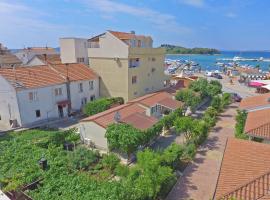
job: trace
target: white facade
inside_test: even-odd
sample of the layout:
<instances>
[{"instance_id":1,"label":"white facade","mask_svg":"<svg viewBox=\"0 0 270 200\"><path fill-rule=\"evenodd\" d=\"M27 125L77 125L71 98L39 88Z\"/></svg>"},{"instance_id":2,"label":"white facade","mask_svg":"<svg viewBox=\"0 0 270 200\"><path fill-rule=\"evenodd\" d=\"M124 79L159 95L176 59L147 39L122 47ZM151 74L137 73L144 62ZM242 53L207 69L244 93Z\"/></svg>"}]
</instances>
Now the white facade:
<instances>
[{"instance_id":1,"label":"white facade","mask_svg":"<svg viewBox=\"0 0 270 200\"><path fill-rule=\"evenodd\" d=\"M88 64L88 57L87 48L88 44L87 43L87 39L79 38L60 38L60 51L62 63L81 63Z\"/></svg>"},{"instance_id":2,"label":"white facade","mask_svg":"<svg viewBox=\"0 0 270 200\"><path fill-rule=\"evenodd\" d=\"M49 86L40 88L28 89L20 90L16 91L12 85L2 77L0 75L0 114L1 118L0 123L0 130L3 129L10 128L10 120L16 120L18 126L28 126L39 122L65 117L67 117L68 113L68 104L62 102L68 102L67 87L66 83L62 84ZM98 79L93 80L75 81L70 83L71 110L76 111L80 110L85 103L99 97L99 88ZM80 84L82 84L83 91L80 90Z\"/></svg>"},{"instance_id":3,"label":"white facade","mask_svg":"<svg viewBox=\"0 0 270 200\"><path fill-rule=\"evenodd\" d=\"M16 120L18 124L19 122L20 124L21 119L19 110L16 92L13 86L0 75L0 130L4 129L4 130L11 127L13 122L9 120Z\"/></svg>"},{"instance_id":4,"label":"white facade","mask_svg":"<svg viewBox=\"0 0 270 200\"><path fill-rule=\"evenodd\" d=\"M28 66L33 66L46 65L46 63L42 61L42 60L35 56L36 57L34 57L25 65Z\"/></svg>"}]
</instances>

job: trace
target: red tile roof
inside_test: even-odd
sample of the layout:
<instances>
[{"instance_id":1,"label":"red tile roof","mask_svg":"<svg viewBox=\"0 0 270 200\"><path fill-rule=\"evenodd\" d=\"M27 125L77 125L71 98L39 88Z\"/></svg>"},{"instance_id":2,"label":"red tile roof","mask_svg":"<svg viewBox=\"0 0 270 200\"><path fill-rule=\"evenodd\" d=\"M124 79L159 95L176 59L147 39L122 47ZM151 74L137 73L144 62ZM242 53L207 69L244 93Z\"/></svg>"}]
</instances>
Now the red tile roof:
<instances>
[{"instance_id":1,"label":"red tile roof","mask_svg":"<svg viewBox=\"0 0 270 200\"><path fill-rule=\"evenodd\" d=\"M98 76L88 67L86 65L74 63L75 64L71 64L65 65L66 64L52 65L46 65L31 67L17 67L14 69L0 69L0 75L2 76L12 84L18 90L32 88L36 88L65 83L66 81L66 77L68 76L71 82L72 81L89 80L96 79Z\"/></svg>"},{"instance_id":2,"label":"red tile roof","mask_svg":"<svg viewBox=\"0 0 270 200\"><path fill-rule=\"evenodd\" d=\"M112 35L113 33L113 35L121 40L126 40L136 38L144 38L149 37L151 36L138 35L131 33L122 32L114 31L109 31Z\"/></svg>"},{"instance_id":3,"label":"red tile roof","mask_svg":"<svg viewBox=\"0 0 270 200\"><path fill-rule=\"evenodd\" d=\"M165 107L172 109L174 109L174 110L183 106L185 104L182 102L178 101L171 98L166 98L162 100L157 103Z\"/></svg>"},{"instance_id":4,"label":"red tile roof","mask_svg":"<svg viewBox=\"0 0 270 200\"><path fill-rule=\"evenodd\" d=\"M270 93L265 93L267 94L257 95L259 96L248 97L243 99L240 104L240 108L243 109L250 109L258 107L265 106L269 105L270 107L270 100L269 102L270 97Z\"/></svg>"},{"instance_id":5,"label":"red tile roof","mask_svg":"<svg viewBox=\"0 0 270 200\"><path fill-rule=\"evenodd\" d=\"M226 147L217 184L215 196L215 199L221 199L226 194L234 191L240 187L251 182L253 180L266 173L270 172L270 145L244 140L229 138Z\"/></svg>"},{"instance_id":6,"label":"red tile roof","mask_svg":"<svg viewBox=\"0 0 270 200\"><path fill-rule=\"evenodd\" d=\"M124 119L130 115L136 113L145 113L145 108L142 107L137 104L125 104L119 106L97 114L86 118L81 121L83 122L92 121L96 123L104 128L107 128L107 126L115 122L114 119L114 117L117 111L120 115L120 120Z\"/></svg>"},{"instance_id":7,"label":"red tile roof","mask_svg":"<svg viewBox=\"0 0 270 200\"><path fill-rule=\"evenodd\" d=\"M46 63L47 62L51 64L62 64L61 59L59 54L47 54L49 55L45 54L47 55L36 55L37 59L38 57L42 62Z\"/></svg>"},{"instance_id":8,"label":"red tile roof","mask_svg":"<svg viewBox=\"0 0 270 200\"><path fill-rule=\"evenodd\" d=\"M159 92L148 94L144 96L137 98L129 102L136 102L141 104L147 107L149 107L149 108L154 106L159 102L166 99L171 98L172 100L173 96L174 95L172 95L167 92L163 91L164 92ZM174 101L176 101L175 99Z\"/></svg>"},{"instance_id":9,"label":"red tile roof","mask_svg":"<svg viewBox=\"0 0 270 200\"><path fill-rule=\"evenodd\" d=\"M139 113L134 113L122 119L121 121L127 124L129 124L138 129L142 130L146 130L151 127L156 123L158 122L158 119L157 119L153 117L146 116L145 114Z\"/></svg>"},{"instance_id":10,"label":"red tile roof","mask_svg":"<svg viewBox=\"0 0 270 200\"><path fill-rule=\"evenodd\" d=\"M270 109L262 109L264 110L260 110L251 112L248 113L245 125L245 133L251 136L253 136L266 139L270 139Z\"/></svg>"},{"instance_id":11,"label":"red tile roof","mask_svg":"<svg viewBox=\"0 0 270 200\"><path fill-rule=\"evenodd\" d=\"M115 107L108 110L86 118L80 121L85 122L92 121L105 128L110 124L114 123L114 117L117 111L120 115L120 121L130 124L139 129L144 130L152 126L157 122L156 118L146 115L146 107L154 106L158 104L162 105L171 109L175 109L181 107L182 103L176 100L172 100L173 96L166 92L155 92L157 93L152 93L138 98L131 101L126 104Z\"/></svg>"}]
</instances>

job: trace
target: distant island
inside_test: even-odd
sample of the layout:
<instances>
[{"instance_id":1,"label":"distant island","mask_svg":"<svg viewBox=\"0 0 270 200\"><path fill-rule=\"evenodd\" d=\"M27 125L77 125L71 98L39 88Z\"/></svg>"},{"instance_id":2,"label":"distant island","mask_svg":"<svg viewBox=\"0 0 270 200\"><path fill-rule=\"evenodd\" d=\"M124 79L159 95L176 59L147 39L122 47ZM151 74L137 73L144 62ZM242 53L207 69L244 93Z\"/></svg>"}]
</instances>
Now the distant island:
<instances>
[{"instance_id":1,"label":"distant island","mask_svg":"<svg viewBox=\"0 0 270 200\"><path fill-rule=\"evenodd\" d=\"M187 48L179 46L172 45L168 44L163 44L160 46L166 49L166 54L209 54L211 55L216 54L220 54L220 51L216 49L208 48Z\"/></svg>"}]
</instances>

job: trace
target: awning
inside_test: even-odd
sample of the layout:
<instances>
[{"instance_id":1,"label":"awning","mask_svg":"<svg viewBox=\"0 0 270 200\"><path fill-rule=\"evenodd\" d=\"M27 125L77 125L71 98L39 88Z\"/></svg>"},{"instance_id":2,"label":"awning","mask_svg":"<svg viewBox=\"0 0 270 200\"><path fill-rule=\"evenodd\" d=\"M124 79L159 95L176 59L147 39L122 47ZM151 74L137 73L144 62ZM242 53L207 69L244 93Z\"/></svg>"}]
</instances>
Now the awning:
<instances>
[{"instance_id":1,"label":"awning","mask_svg":"<svg viewBox=\"0 0 270 200\"><path fill-rule=\"evenodd\" d=\"M264 88L270 91L270 84L262 86L262 88Z\"/></svg>"},{"instance_id":2,"label":"awning","mask_svg":"<svg viewBox=\"0 0 270 200\"><path fill-rule=\"evenodd\" d=\"M68 100L65 100L57 102L57 105L64 106L71 104L70 103L70 101Z\"/></svg>"},{"instance_id":3,"label":"awning","mask_svg":"<svg viewBox=\"0 0 270 200\"><path fill-rule=\"evenodd\" d=\"M264 84L256 82L250 82L249 85L251 87L260 87L264 85Z\"/></svg>"}]
</instances>

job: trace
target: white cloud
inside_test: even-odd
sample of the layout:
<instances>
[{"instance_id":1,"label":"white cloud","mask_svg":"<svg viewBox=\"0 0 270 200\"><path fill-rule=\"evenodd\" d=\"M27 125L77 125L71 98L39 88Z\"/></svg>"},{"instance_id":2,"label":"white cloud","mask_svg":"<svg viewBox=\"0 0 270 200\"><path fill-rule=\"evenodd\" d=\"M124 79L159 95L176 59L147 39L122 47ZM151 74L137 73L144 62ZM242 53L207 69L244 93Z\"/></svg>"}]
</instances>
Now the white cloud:
<instances>
[{"instance_id":1,"label":"white cloud","mask_svg":"<svg viewBox=\"0 0 270 200\"><path fill-rule=\"evenodd\" d=\"M236 18L237 16L237 14L232 12L228 12L225 16L229 18Z\"/></svg>"},{"instance_id":2,"label":"white cloud","mask_svg":"<svg viewBox=\"0 0 270 200\"><path fill-rule=\"evenodd\" d=\"M173 15L159 12L155 10L139 6L133 6L126 4L117 2L110 0L85 0L82 2L84 2L90 7L88 8L94 9L100 11L102 16L106 16L107 19L109 15L110 16L120 13L133 16L138 17L143 20L145 20L153 24L157 28L169 31L182 32L189 32L190 30L189 28L182 26L178 23Z\"/></svg>"},{"instance_id":3,"label":"white cloud","mask_svg":"<svg viewBox=\"0 0 270 200\"><path fill-rule=\"evenodd\" d=\"M180 4L181 3L192 6L197 7L203 7L205 3L204 0L180 0Z\"/></svg>"}]
</instances>

